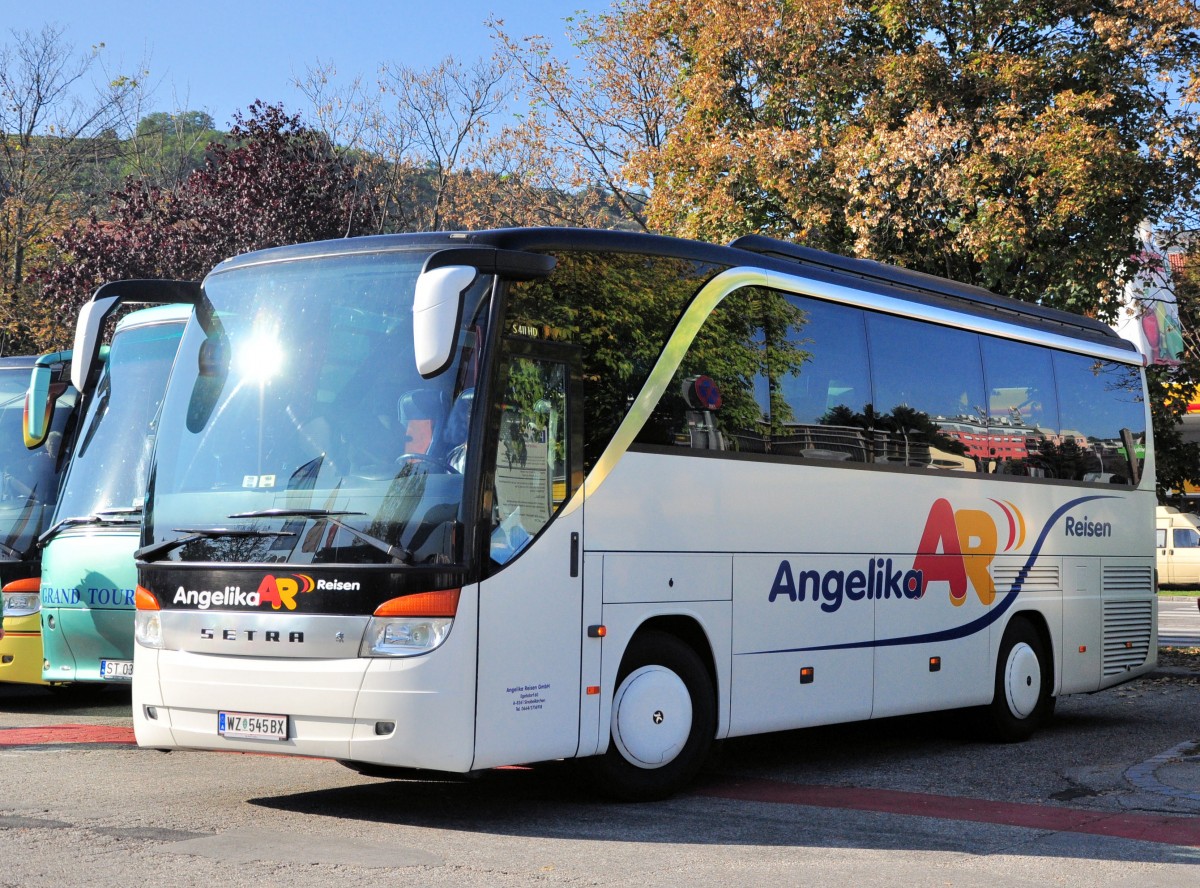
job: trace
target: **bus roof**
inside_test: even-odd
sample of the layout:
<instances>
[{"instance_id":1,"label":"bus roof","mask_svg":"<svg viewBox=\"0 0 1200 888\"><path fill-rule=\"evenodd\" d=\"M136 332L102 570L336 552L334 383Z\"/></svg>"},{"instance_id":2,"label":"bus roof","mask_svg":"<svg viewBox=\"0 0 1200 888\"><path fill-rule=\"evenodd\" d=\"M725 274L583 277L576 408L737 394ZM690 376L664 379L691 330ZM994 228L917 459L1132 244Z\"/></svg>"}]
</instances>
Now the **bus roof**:
<instances>
[{"instance_id":1,"label":"bus roof","mask_svg":"<svg viewBox=\"0 0 1200 888\"><path fill-rule=\"evenodd\" d=\"M1102 321L1006 297L977 286L870 260L855 259L759 235L747 235L723 246L653 234L596 229L560 228L516 228L471 232L448 232L381 235L300 244L249 253L223 261L213 273L254 264L355 253L462 247L466 246L541 252L570 249L632 253L648 253L733 267L753 266L902 299L1103 344L1122 351L1136 353L1136 348Z\"/></svg>"},{"instance_id":2,"label":"bus roof","mask_svg":"<svg viewBox=\"0 0 1200 888\"><path fill-rule=\"evenodd\" d=\"M130 327L175 322L185 322L190 318L193 308L190 304L176 303L178 304L157 305L139 309L121 317L117 324L116 330L122 330Z\"/></svg>"}]
</instances>

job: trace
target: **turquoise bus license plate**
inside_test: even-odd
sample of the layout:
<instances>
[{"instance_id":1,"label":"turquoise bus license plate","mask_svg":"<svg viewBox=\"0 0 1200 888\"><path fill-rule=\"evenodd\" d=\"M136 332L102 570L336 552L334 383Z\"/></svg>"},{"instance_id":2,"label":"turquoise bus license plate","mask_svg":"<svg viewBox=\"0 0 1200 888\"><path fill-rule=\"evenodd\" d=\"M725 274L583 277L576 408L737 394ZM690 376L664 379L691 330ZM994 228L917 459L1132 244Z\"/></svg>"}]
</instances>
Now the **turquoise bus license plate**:
<instances>
[{"instance_id":1,"label":"turquoise bus license plate","mask_svg":"<svg viewBox=\"0 0 1200 888\"><path fill-rule=\"evenodd\" d=\"M101 659L100 664L100 676L103 680L120 681L131 681L133 676L133 660L117 660Z\"/></svg>"},{"instance_id":2,"label":"turquoise bus license plate","mask_svg":"<svg viewBox=\"0 0 1200 888\"><path fill-rule=\"evenodd\" d=\"M222 711L218 713L218 733L222 736L232 738L286 740L288 732L288 717L283 715Z\"/></svg>"}]
</instances>

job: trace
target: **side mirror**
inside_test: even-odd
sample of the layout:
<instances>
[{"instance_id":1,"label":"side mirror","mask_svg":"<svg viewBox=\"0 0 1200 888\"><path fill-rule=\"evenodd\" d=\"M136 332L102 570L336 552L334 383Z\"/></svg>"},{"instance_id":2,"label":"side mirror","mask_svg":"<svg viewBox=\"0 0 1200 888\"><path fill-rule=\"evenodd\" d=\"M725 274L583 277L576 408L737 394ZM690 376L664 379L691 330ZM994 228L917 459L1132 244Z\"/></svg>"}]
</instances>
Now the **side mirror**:
<instances>
[{"instance_id":1,"label":"side mirror","mask_svg":"<svg viewBox=\"0 0 1200 888\"><path fill-rule=\"evenodd\" d=\"M72 384L81 392L85 392L89 379L95 375L92 371L99 358L99 346L103 323L120 301L120 296L101 297L99 291L94 298L81 308L76 327L73 352L75 359L72 364L71 375Z\"/></svg>"},{"instance_id":2,"label":"side mirror","mask_svg":"<svg viewBox=\"0 0 1200 888\"><path fill-rule=\"evenodd\" d=\"M440 267L423 271L416 282L413 315L414 352L418 371L423 378L430 378L443 372L452 360L460 326L465 293L477 278L478 272L474 267L458 265Z\"/></svg>"},{"instance_id":3,"label":"side mirror","mask_svg":"<svg viewBox=\"0 0 1200 888\"><path fill-rule=\"evenodd\" d=\"M50 390L51 368L47 366L35 366L32 371L30 384L25 396L23 419L23 438L26 447L31 450L40 447L44 442L49 432L53 416L55 398L51 396Z\"/></svg>"},{"instance_id":4,"label":"side mirror","mask_svg":"<svg viewBox=\"0 0 1200 888\"><path fill-rule=\"evenodd\" d=\"M44 443L51 429L56 401L66 390L65 382L55 380L57 374L53 365L72 360L72 351L47 354L39 358L32 369L29 387L26 393L23 416L23 439L27 449L36 449Z\"/></svg>"}]
</instances>

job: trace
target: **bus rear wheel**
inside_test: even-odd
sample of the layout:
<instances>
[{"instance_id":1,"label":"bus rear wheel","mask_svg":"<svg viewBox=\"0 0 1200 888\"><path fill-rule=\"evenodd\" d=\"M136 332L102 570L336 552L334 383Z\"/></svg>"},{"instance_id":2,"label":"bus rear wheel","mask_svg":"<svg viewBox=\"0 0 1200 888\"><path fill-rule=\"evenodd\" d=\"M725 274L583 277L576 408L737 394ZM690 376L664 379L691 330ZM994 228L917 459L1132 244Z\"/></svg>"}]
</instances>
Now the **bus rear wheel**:
<instances>
[{"instance_id":1,"label":"bus rear wheel","mask_svg":"<svg viewBox=\"0 0 1200 888\"><path fill-rule=\"evenodd\" d=\"M1009 622L1002 639L997 660L993 701L984 711L986 732L992 739L1002 742L1021 742L1045 723L1053 710L1053 673L1043 640L1032 624L1024 617L1016 617Z\"/></svg>"},{"instance_id":2,"label":"bus rear wheel","mask_svg":"<svg viewBox=\"0 0 1200 888\"><path fill-rule=\"evenodd\" d=\"M650 630L635 637L627 649L619 671L612 704L609 749L591 763L596 787L603 794L625 801L648 801L668 797L688 784L703 765L713 745L716 728L716 709L712 678L694 650L671 634Z\"/></svg>"}]
</instances>

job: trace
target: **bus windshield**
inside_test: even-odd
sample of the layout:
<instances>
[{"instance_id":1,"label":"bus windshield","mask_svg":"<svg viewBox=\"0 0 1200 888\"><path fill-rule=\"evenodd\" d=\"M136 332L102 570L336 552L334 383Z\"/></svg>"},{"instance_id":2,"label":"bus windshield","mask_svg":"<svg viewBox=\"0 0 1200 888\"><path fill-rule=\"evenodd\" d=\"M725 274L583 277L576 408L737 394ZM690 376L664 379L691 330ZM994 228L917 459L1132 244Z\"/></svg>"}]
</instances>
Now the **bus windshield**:
<instances>
[{"instance_id":1,"label":"bus windshield","mask_svg":"<svg viewBox=\"0 0 1200 888\"><path fill-rule=\"evenodd\" d=\"M120 328L114 336L105 369L88 404L71 457L68 475L55 517L57 521L94 516L107 511L137 511L142 506L153 447L155 425L162 394L174 360L183 325L181 320Z\"/></svg>"},{"instance_id":2,"label":"bus windshield","mask_svg":"<svg viewBox=\"0 0 1200 888\"><path fill-rule=\"evenodd\" d=\"M148 560L278 563L443 564L458 562L454 530L461 518L466 442L471 419L476 367L475 344L482 335L482 320L474 316L489 279L481 277L468 301L456 354L448 370L426 381L417 372L413 349L412 314L415 283L428 253L403 251L316 257L217 270L205 282L205 299L185 334L164 410L141 558Z\"/></svg>"},{"instance_id":3,"label":"bus windshield","mask_svg":"<svg viewBox=\"0 0 1200 888\"><path fill-rule=\"evenodd\" d=\"M22 422L25 396L30 380L32 361L27 366L0 369L0 467L3 473L0 488L0 561L23 557L29 553L57 499L59 458L63 440L63 431L74 403L74 390L70 389L58 399L50 433L42 445L30 451L23 445Z\"/></svg>"}]
</instances>

